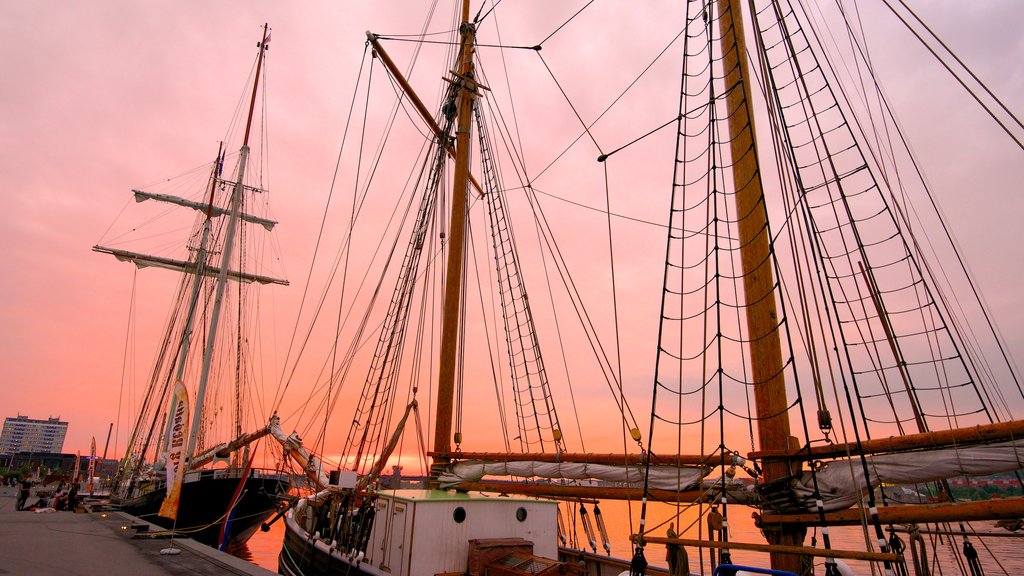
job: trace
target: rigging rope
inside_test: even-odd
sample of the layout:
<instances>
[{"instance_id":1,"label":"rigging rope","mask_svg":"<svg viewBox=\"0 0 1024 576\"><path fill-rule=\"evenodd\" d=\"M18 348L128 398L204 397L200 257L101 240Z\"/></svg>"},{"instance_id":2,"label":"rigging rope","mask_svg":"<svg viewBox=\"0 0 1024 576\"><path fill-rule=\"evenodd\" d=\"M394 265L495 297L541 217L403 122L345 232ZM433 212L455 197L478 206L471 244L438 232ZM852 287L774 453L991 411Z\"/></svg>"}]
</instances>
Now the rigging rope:
<instances>
[{"instance_id":1,"label":"rigging rope","mask_svg":"<svg viewBox=\"0 0 1024 576\"><path fill-rule=\"evenodd\" d=\"M922 44L975 100L1017 145L1020 149L1024 150L1024 144L1018 136L1011 133L1010 128L999 118L995 114L953 69L949 63L940 57L936 51L911 25L902 15L898 13L888 0L881 0L890 10ZM955 61L1013 121L1016 126L1024 131L1024 125L988 87L920 18L903 0L898 0L900 4L914 19Z\"/></svg>"},{"instance_id":2,"label":"rigging rope","mask_svg":"<svg viewBox=\"0 0 1024 576\"><path fill-rule=\"evenodd\" d=\"M589 516L584 505L580 502L579 509L580 517L587 539L589 545L593 552L597 553L597 544L593 526Z\"/></svg>"},{"instance_id":3,"label":"rigging rope","mask_svg":"<svg viewBox=\"0 0 1024 576\"><path fill-rule=\"evenodd\" d=\"M984 576L984 570L979 560L977 551L971 542L965 537L963 543L963 554L967 561L972 576Z\"/></svg>"},{"instance_id":4,"label":"rigging rope","mask_svg":"<svg viewBox=\"0 0 1024 576\"><path fill-rule=\"evenodd\" d=\"M921 534L918 526L915 524L910 527L910 547L915 576L930 576L928 557L927 544ZM902 549L898 552L902 553Z\"/></svg>"},{"instance_id":5,"label":"rigging rope","mask_svg":"<svg viewBox=\"0 0 1024 576\"><path fill-rule=\"evenodd\" d=\"M601 540L601 542L606 554L611 555L611 550L610 541L607 529L599 507L595 502L594 509L594 517Z\"/></svg>"}]
</instances>

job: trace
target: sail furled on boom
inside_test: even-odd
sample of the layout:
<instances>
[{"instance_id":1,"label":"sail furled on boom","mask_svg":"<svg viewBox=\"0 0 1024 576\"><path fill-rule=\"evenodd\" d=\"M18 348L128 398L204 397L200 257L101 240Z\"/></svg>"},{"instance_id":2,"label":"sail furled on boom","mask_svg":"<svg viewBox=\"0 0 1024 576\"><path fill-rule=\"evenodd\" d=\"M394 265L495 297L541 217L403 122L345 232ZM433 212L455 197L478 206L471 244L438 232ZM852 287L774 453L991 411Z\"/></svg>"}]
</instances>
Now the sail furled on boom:
<instances>
[{"instance_id":1,"label":"sail furled on boom","mask_svg":"<svg viewBox=\"0 0 1024 576\"><path fill-rule=\"evenodd\" d=\"M93 247L94 251L113 255L118 260L131 262L140 268L152 266L187 273L196 273L198 264L194 262L189 262L106 247L97 245ZM246 283L253 282L260 284L266 284L289 285L287 280L232 270L228 270L226 275L233 280ZM215 279L220 273L220 269L215 266L201 266L199 273Z\"/></svg>"},{"instance_id":2,"label":"sail furled on boom","mask_svg":"<svg viewBox=\"0 0 1024 576\"><path fill-rule=\"evenodd\" d=\"M156 200L171 203L203 212L207 212L211 216L217 217L228 215L228 211L223 208L170 195L153 193L132 189L136 202L142 202L148 200ZM268 231L271 231L277 223L276 221L245 213L240 213L239 218L244 221L261 225ZM221 180L222 184L232 185L232 183ZM255 189L251 187L245 187L250 191Z\"/></svg>"},{"instance_id":3,"label":"sail furled on boom","mask_svg":"<svg viewBox=\"0 0 1024 576\"><path fill-rule=\"evenodd\" d=\"M621 484L638 484L644 481L644 468L641 464L623 465L585 463L581 462L552 462L530 461L492 462L474 460L459 462L450 466L438 479L443 486L456 486L462 482L477 482L486 476L509 477L520 479L570 480L577 481L598 481ZM710 470L705 466L687 466L653 465L649 471L649 484L651 488L665 490L682 491L695 488Z\"/></svg>"},{"instance_id":4,"label":"sail furled on boom","mask_svg":"<svg viewBox=\"0 0 1024 576\"><path fill-rule=\"evenodd\" d=\"M926 483L958 477L983 476L1009 472L1024 468L1024 440L972 446L968 448L949 448L937 450L877 455L865 458L869 475L865 477L864 468L860 463L846 459L832 461L815 471L816 478L812 479L810 472L804 472L795 485L794 489L804 507L811 512L815 509L815 481L826 511L845 509L865 499L867 490L884 485L900 485L919 486Z\"/></svg>"}]
</instances>

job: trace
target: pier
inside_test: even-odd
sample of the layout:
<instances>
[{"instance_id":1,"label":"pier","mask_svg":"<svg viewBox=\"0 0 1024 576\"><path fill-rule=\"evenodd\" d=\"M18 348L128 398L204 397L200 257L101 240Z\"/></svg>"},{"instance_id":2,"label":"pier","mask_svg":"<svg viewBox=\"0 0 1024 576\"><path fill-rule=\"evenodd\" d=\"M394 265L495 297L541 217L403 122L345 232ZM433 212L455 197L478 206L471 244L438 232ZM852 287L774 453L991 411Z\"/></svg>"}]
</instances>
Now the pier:
<instances>
[{"instance_id":1,"label":"pier","mask_svg":"<svg viewBox=\"0 0 1024 576\"><path fill-rule=\"evenodd\" d=\"M39 576L102 574L131 574L137 576L194 575L237 575L270 576L275 573L184 537L174 537L173 546L182 551L175 555L161 555L161 550L169 547L171 541L168 537L149 534L161 532L161 528L120 512L52 512L16 511L16 488L2 487L0 491L0 574L31 574ZM37 498L34 492L27 501L31 505Z\"/></svg>"}]
</instances>

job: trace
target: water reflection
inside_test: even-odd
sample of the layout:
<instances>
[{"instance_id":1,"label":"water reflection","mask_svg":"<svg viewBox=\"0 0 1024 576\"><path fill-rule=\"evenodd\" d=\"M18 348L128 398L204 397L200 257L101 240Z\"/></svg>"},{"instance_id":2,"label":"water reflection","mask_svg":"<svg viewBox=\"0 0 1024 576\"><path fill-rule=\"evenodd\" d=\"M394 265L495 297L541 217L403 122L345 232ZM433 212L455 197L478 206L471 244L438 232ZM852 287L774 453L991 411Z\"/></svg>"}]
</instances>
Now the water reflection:
<instances>
[{"instance_id":1,"label":"water reflection","mask_svg":"<svg viewBox=\"0 0 1024 576\"><path fill-rule=\"evenodd\" d=\"M275 573L278 571L278 555L281 549L284 536L284 523L283 519L271 525L269 532L257 531L241 549L234 551L233 555L246 560Z\"/></svg>"}]
</instances>

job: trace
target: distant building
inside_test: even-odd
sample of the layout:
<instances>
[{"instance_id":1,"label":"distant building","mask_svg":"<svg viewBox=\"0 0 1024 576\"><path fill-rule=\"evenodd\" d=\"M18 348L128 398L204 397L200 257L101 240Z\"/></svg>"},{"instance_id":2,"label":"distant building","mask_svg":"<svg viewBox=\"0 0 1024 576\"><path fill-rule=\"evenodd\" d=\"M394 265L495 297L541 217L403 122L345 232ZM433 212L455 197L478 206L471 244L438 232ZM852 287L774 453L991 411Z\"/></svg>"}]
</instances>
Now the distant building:
<instances>
[{"instance_id":1,"label":"distant building","mask_svg":"<svg viewBox=\"0 0 1024 576\"><path fill-rule=\"evenodd\" d=\"M1021 481L1013 474L1000 474L991 476L977 477L962 477L952 478L948 481L951 487L972 487L991 486L1010 489L1021 487Z\"/></svg>"},{"instance_id":2,"label":"distant building","mask_svg":"<svg viewBox=\"0 0 1024 576\"><path fill-rule=\"evenodd\" d=\"M60 421L59 417L42 420L31 419L25 416L19 415L15 418L7 417L0 435L0 455L11 455L21 452L36 452L61 453L67 430L68 423Z\"/></svg>"},{"instance_id":3,"label":"distant building","mask_svg":"<svg viewBox=\"0 0 1024 576\"><path fill-rule=\"evenodd\" d=\"M0 455L0 468L9 468L13 470L24 469L28 474L43 478L50 476L62 476L68 479L73 475L77 461L79 468L79 478L84 480L88 475L89 459L88 455L79 457L75 454L40 452L20 452L13 455ZM110 459L104 460L97 456L93 475L102 478L112 477L116 472L119 464L118 460Z\"/></svg>"}]
</instances>

